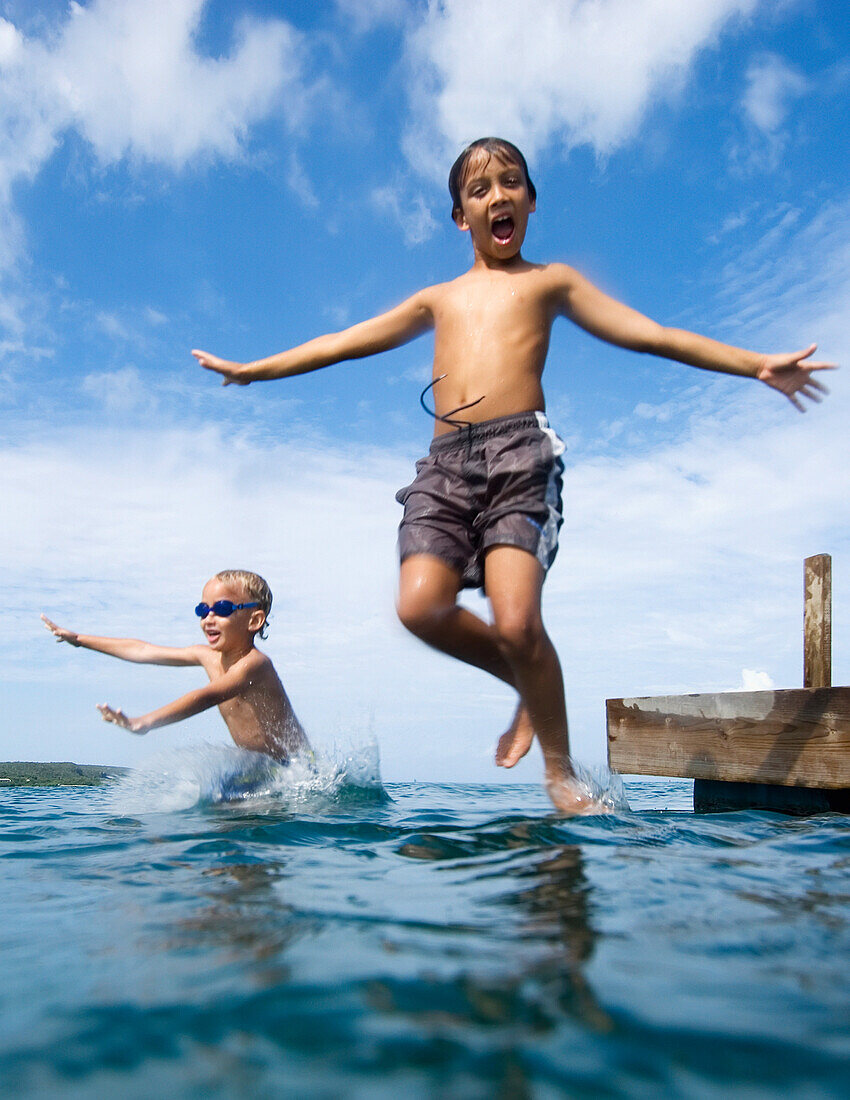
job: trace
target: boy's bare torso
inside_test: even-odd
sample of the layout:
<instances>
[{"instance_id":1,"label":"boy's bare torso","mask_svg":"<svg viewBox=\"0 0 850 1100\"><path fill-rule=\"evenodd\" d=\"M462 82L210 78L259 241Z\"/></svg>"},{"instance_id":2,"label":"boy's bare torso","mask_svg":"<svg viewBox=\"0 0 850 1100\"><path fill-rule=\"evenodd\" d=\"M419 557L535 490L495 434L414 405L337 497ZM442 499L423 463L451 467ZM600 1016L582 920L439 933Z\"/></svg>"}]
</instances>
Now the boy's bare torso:
<instances>
[{"instance_id":1,"label":"boy's bare torso","mask_svg":"<svg viewBox=\"0 0 850 1100\"><path fill-rule=\"evenodd\" d=\"M513 265L492 267L477 265L457 279L420 291L422 304L431 314L435 336L433 402L438 416L446 416L463 405L478 402L457 416L472 423L525 411L544 410L544 396L541 381L550 339L551 326L558 313L563 284L563 265L537 265L518 259ZM437 421L436 434L453 430L451 426Z\"/></svg>"},{"instance_id":2,"label":"boy's bare torso","mask_svg":"<svg viewBox=\"0 0 850 1100\"><path fill-rule=\"evenodd\" d=\"M271 660L255 648L236 661L227 662L224 655L200 644L197 648L199 661L213 683L237 664L244 662L244 670L247 674L247 686L237 695L220 703L218 708L235 743L241 748L263 753L283 762L308 746L305 733L295 714Z\"/></svg>"}]
</instances>

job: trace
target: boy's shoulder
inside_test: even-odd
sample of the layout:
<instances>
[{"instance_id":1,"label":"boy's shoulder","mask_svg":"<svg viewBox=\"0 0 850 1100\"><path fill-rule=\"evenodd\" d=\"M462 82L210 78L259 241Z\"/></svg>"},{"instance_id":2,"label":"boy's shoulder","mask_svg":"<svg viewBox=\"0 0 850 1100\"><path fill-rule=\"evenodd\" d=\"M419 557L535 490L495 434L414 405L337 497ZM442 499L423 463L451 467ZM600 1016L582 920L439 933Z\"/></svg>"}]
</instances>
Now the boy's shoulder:
<instances>
[{"instance_id":1,"label":"boy's shoulder","mask_svg":"<svg viewBox=\"0 0 850 1100\"><path fill-rule=\"evenodd\" d=\"M580 276L576 269L565 263L557 261L531 265L539 278L556 285L560 285L566 288L574 284Z\"/></svg>"},{"instance_id":2,"label":"boy's shoulder","mask_svg":"<svg viewBox=\"0 0 850 1100\"><path fill-rule=\"evenodd\" d=\"M524 260L511 268L483 269L473 266L453 279L425 287L408 299L408 306L421 311L435 320L445 312L454 313L458 308L465 309L471 301L484 297L489 299L500 287L506 290L516 282L533 299L549 301L557 312L567 309L571 293L581 280L580 274L572 267L561 262L535 263Z\"/></svg>"},{"instance_id":3,"label":"boy's shoulder","mask_svg":"<svg viewBox=\"0 0 850 1100\"><path fill-rule=\"evenodd\" d=\"M243 683L243 690L252 690L279 695L283 692L282 680L270 657L261 651L254 647L238 662Z\"/></svg>"},{"instance_id":4,"label":"boy's shoulder","mask_svg":"<svg viewBox=\"0 0 850 1100\"><path fill-rule=\"evenodd\" d=\"M240 662L248 674L255 676L277 676L272 659L260 650L253 646L250 651L241 658Z\"/></svg>"},{"instance_id":5,"label":"boy's shoulder","mask_svg":"<svg viewBox=\"0 0 850 1100\"><path fill-rule=\"evenodd\" d=\"M452 300L475 285L484 286L507 279L522 282L537 293L557 293L568 294L581 278L576 269L562 262L536 263L524 260L519 264L509 267L486 270L474 266L451 280L424 288L419 292L421 301L431 306L441 301Z\"/></svg>"}]
</instances>

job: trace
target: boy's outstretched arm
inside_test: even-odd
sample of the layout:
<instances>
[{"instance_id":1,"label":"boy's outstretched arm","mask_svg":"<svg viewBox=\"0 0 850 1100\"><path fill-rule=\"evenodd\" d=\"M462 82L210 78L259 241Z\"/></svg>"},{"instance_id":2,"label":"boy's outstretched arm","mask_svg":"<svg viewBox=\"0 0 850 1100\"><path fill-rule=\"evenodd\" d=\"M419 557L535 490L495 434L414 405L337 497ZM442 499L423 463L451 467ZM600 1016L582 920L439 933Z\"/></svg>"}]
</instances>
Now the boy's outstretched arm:
<instances>
[{"instance_id":1,"label":"boy's outstretched arm","mask_svg":"<svg viewBox=\"0 0 850 1100\"><path fill-rule=\"evenodd\" d=\"M121 709L113 708L107 704L96 704L104 720L115 724L135 734L142 735L153 729L181 721L221 703L237 695L247 687L250 680L250 670L246 667L234 667L222 676L147 714L136 718L129 717Z\"/></svg>"},{"instance_id":2,"label":"boy's outstretched arm","mask_svg":"<svg viewBox=\"0 0 850 1100\"><path fill-rule=\"evenodd\" d=\"M613 344L636 351L649 353L705 369L757 379L783 393L800 412L805 411L801 396L817 402L829 390L812 376L814 371L836 369L834 364L809 360L816 349L815 343L797 352L778 354L763 354L728 345L686 330L667 328L605 294L577 272L563 265L556 265L559 269L558 278L559 304L564 315L592 334Z\"/></svg>"},{"instance_id":3,"label":"boy's outstretched arm","mask_svg":"<svg viewBox=\"0 0 850 1100\"><path fill-rule=\"evenodd\" d=\"M191 352L203 367L222 375L224 384L246 385L254 381L277 379L309 372L345 360L361 358L397 347L413 339L433 326L433 315L427 291L420 291L390 311L339 332L320 336L296 347L261 360L245 363L229 361L197 349Z\"/></svg>"},{"instance_id":4,"label":"boy's outstretched arm","mask_svg":"<svg viewBox=\"0 0 850 1100\"><path fill-rule=\"evenodd\" d=\"M42 614L41 618L48 630L55 636L57 641L103 653L124 660L136 663L147 663L172 666L188 666L201 664L200 651L204 650L205 646L177 647L167 647L155 645L136 639L103 637L83 635L59 626Z\"/></svg>"}]
</instances>

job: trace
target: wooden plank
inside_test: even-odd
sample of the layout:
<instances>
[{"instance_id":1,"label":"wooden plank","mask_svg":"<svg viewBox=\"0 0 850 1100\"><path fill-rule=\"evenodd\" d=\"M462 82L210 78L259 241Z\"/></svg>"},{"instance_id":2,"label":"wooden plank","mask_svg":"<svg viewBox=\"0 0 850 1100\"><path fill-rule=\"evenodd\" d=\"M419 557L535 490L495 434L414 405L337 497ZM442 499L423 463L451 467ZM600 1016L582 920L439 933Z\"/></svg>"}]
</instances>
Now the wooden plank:
<instances>
[{"instance_id":1,"label":"wooden plank","mask_svg":"<svg viewBox=\"0 0 850 1100\"><path fill-rule=\"evenodd\" d=\"M803 683L806 688L831 687L831 618L832 590L831 557L827 553L805 558L804 575L804 674Z\"/></svg>"},{"instance_id":2,"label":"wooden plank","mask_svg":"<svg viewBox=\"0 0 850 1100\"><path fill-rule=\"evenodd\" d=\"M606 701L609 765L618 772L832 789L850 788L850 687L615 699Z\"/></svg>"}]
</instances>

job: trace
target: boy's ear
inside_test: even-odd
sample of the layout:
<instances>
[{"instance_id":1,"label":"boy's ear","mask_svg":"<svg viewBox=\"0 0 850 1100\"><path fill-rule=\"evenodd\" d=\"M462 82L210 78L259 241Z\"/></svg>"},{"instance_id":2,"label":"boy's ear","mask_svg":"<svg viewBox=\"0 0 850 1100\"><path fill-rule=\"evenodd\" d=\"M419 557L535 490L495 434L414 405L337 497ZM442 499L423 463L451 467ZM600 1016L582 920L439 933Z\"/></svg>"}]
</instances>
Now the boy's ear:
<instances>
[{"instance_id":1,"label":"boy's ear","mask_svg":"<svg viewBox=\"0 0 850 1100\"><path fill-rule=\"evenodd\" d=\"M265 624L266 618L265 612L260 608L256 608L251 610L249 618L249 630L253 635L260 631Z\"/></svg>"},{"instance_id":2,"label":"boy's ear","mask_svg":"<svg viewBox=\"0 0 850 1100\"><path fill-rule=\"evenodd\" d=\"M462 208L456 208L453 212L453 218L458 228L462 231L469 231L469 225Z\"/></svg>"}]
</instances>

